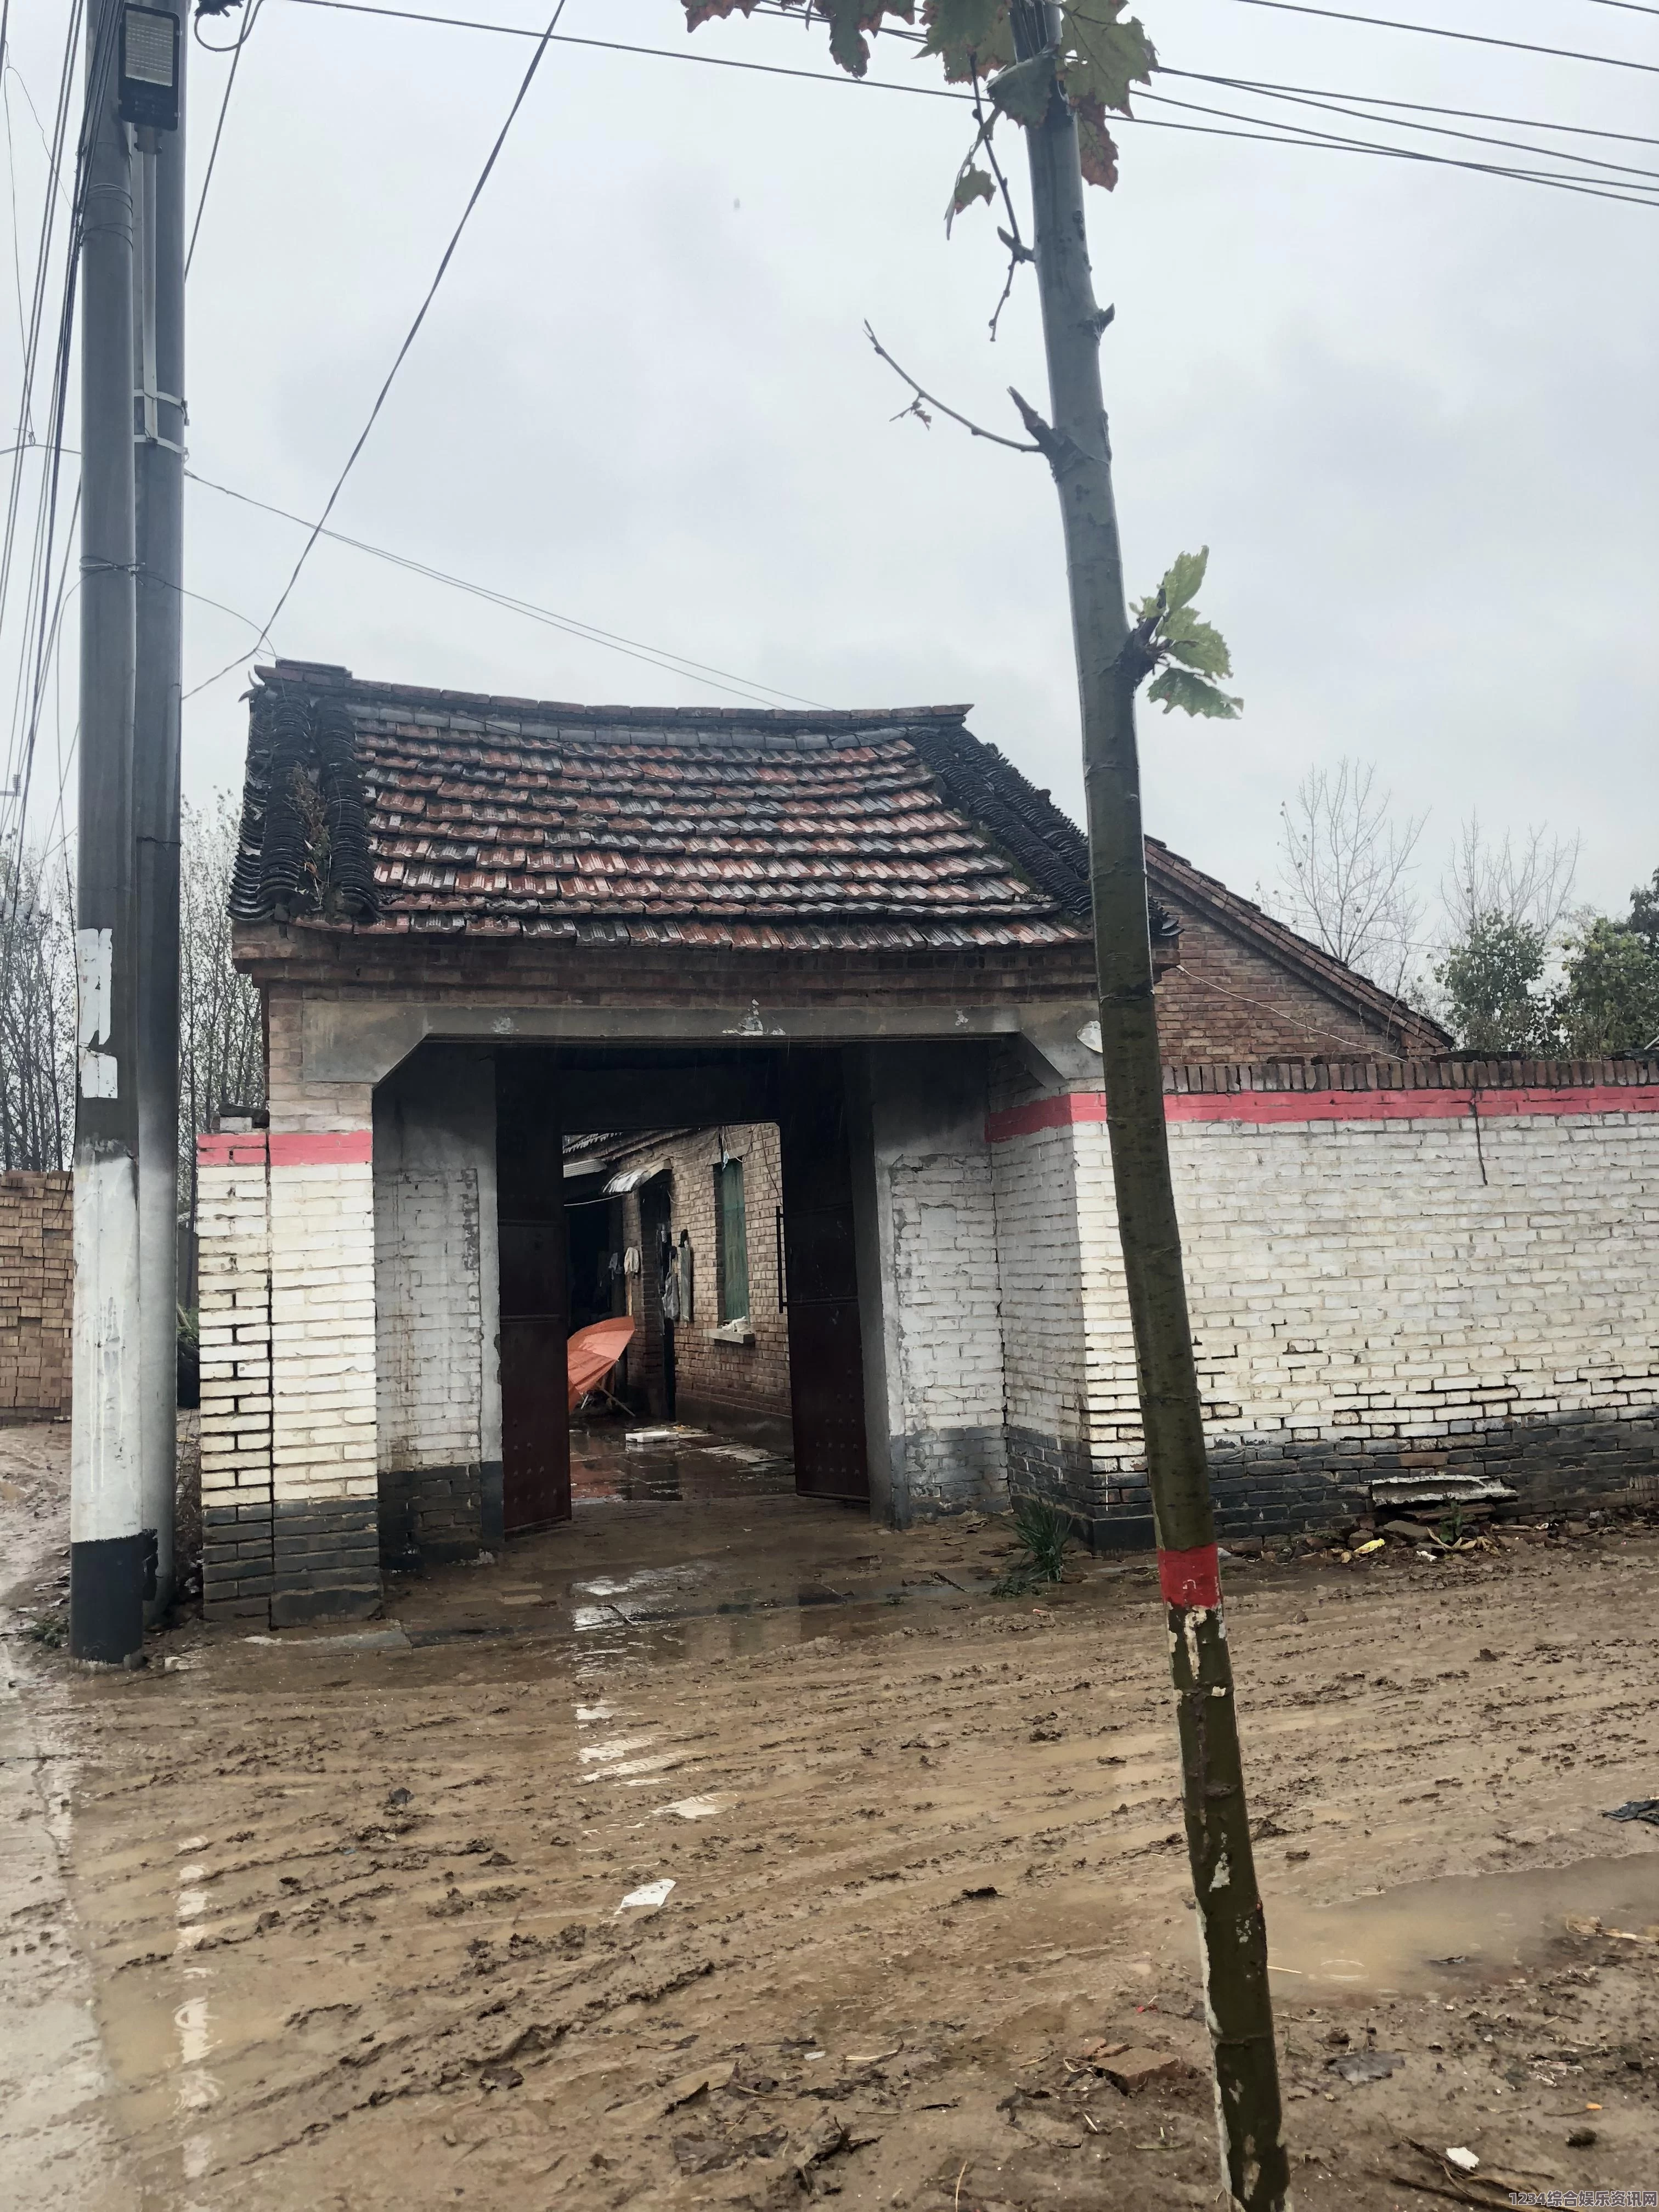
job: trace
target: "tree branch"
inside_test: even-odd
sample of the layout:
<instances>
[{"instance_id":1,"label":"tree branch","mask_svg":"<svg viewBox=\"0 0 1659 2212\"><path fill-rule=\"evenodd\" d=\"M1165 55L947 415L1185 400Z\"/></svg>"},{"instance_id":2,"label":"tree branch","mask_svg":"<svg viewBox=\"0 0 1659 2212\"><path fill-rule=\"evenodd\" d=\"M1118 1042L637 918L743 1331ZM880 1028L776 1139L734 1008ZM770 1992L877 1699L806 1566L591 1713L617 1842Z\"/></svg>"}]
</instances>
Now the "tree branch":
<instances>
[{"instance_id":1,"label":"tree branch","mask_svg":"<svg viewBox=\"0 0 1659 2212\"><path fill-rule=\"evenodd\" d=\"M979 129L978 144L983 147L993 177L1000 191L1008 218L1007 230L999 228L998 235L1010 256L1003 291L989 321L990 340L995 343L1000 316L1011 296L1019 264L1035 258L1020 236L1018 217L1006 179L994 153L990 125L984 115L981 82L976 65L973 73L972 93Z\"/></svg>"},{"instance_id":2,"label":"tree branch","mask_svg":"<svg viewBox=\"0 0 1659 2212\"><path fill-rule=\"evenodd\" d=\"M927 403L968 430L972 434L1020 453L1042 453L1048 450L1040 441L1026 444L985 429L926 391L884 348L867 321L863 327L878 356L912 390L917 403ZM1016 403L1027 416L1027 428L1034 429L1035 420L1016 394ZM1044 434L1053 439L1045 424L1042 425Z\"/></svg>"},{"instance_id":3,"label":"tree branch","mask_svg":"<svg viewBox=\"0 0 1659 2212\"><path fill-rule=\"evenodd\" d=\"M1071 448L1070 441L1059 435L1025 399L1017 388L1009 386L1009 395L1018 410L1036 449L1048 459L1052 468L1058 467Z\"/></svg>"}]
</instances>

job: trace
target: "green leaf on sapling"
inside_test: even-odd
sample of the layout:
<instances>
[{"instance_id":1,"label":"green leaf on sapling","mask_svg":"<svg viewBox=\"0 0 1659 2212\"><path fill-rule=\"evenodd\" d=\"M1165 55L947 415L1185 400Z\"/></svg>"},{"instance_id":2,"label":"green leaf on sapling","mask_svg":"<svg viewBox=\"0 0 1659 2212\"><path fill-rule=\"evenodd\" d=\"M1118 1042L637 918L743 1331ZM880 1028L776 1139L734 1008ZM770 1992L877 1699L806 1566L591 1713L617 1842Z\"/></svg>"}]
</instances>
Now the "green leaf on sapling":
<instances>
[{"instance_id":1,"label":"green leaf on sapling","mask_svg":"<svg viewBox=\"0 0 1659 2212\"><path fill-rule=\"evenodd\" d=\"M1199 675L1183 667L1166 665L1148 686L1147 698L1163 703L1166 714L1177 706L1190 715L1219 719L1235 719L1243 706L1242 699L1225 694Z\"/></svg>"},{"instance_id":2,"label":"green leaf on sapling","mask_svg":"<svg viewBox=\"0 0 1659 2212\"><path fill-rule=\"evenodd\" d=\"M991 201L994 198L994 182L989 173L968 163L957 176L952 195L951 214L959 213L976 200Z\"/></svg>"},{"instance_id":3,"label":"green leaf on sapling","mask_svg":"<svg viewBox=\"0 0 1659 2212\"><path fill-rule=\"evenodd\" d=\"M1121 20L1127 0L1062 0L1061 84L1075 106L1094 100L1126 115L1129 113L1129 86L1133 82L1147 82L1158 63L1155 52L1139 19Z\"/></svg>"},{"instance_id":4,"label":"green leaf on sapling","mask_svg":"<svg viewBox=\"0 0 1659 2212\"><path fill-rule=\"evenodd\" d=\"M1188 607L1173 610L1161 627L1159 636L1171 657L1210 677L1227 678L1232 673L1230 653L1224 639L1212 625L1200 619Z\"/></svg>"},{"instance_id":5,"label":"green leaf on sapling","mask_svg":"<svg viewBox=\"0 0 1659 2212\"><path fill-rule=\"evenodd\" d=\"M927 26L924 51L941 54L954 47L981 53L988 47L1000 25L1007 17L1008 0L928 0L924 19Z\"/></svg>"},{"instance_id":6,"label":"green leaf on sapling","mask_svg":"<svg viewBox=\"0 0 1659 2212\"><path fill-rule=\"evenodd\" d=\"M1173 610L1188 605L1201 587L1207 564L1209 549L1206 545L1196 554L1183 553L1178 556L1164 578L1160 587L1168 608Z\"/></svg>"}]
</instances>

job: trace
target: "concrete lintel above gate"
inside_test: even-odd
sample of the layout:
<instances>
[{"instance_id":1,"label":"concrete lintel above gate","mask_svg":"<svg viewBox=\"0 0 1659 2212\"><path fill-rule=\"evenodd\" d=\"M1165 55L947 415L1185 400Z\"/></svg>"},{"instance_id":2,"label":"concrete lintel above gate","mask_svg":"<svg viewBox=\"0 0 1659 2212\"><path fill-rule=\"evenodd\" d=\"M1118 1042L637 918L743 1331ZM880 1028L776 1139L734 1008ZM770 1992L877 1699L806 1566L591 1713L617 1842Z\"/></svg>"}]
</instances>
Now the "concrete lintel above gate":
<instances>
[{"instance_id":1,"label":"concrete lintel above gate","mask_svg":"<svg viewBox=\"0 0 1659 2212\"><path fill-rule=\"evenodd\" d=\"M700 1046L720 1048L963 1040L1069 1034L1088 1018L1091 1010L995 1005L918 1005L898 1000L846 1007L728 1006L637 1007L503 1005L499 1000L465 1003L443 1000L307 997L303 1004L301 1030L305 1079L316 1083L378 1083L428 1037L453 1042Z\"/></svg>"}]
</instances>

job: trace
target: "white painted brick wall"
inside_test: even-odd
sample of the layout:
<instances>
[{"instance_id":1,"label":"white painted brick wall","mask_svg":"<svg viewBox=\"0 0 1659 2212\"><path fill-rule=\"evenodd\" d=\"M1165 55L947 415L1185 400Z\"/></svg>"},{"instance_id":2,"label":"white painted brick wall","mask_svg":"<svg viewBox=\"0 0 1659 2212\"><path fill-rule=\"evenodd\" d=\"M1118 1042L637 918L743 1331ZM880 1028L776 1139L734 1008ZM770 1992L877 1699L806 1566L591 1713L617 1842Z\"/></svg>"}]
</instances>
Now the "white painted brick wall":
<instances>
[{"instance_id":1,"label":"white painted brick wall","mask_svg":"<svg viewBox=\"0 0 1659 2212\"><path fill-rule=\"evenodd\" d=\"M198 1165L198 1310L201 1407L201 1483L204 1508L263 1504L270 1501L271 1480L271 1427L269 1230L265 1169L262 1161L228 1165L203 1162Z\"/></svg>"},{"instance_id":2,"label":"white painted brick wall","mask_svg":"<svg viewBox=\"0 0 1659 2212\"><path fill-rule=\"evenodd\" d=\"M942 1153L887 1162L892 1231L892 1284L896 1309L898 1410L902 1431L1000 1425L1004 1416L1004 1365L996 1228L989 1154L983 1149L972 1154Z\"/></svg>"},{"instance_id":3,"label":"white painted brick wall","mask_svg":"<svg viewBox=\"0 0 1659 2212\"><path fill-rule=\"evenodd\" d=\"M284 1164L276 1160L270 1173L273 1490L277 1502L373 1498L376 1492L374 1186L368 1160Z\"/></svg>"},{"instance_id":4,"label":"white painted brick wall","mask_svg":"<svg viewBox=\"0 0 1659 2212\"><path fill-rule=\"evenodd\" d=\"M1429 1444L1512 1417L1650 1416L1659 1396L1659 1341L1652 1286L1659 1278L1659 1115L1640 1114L1487 1118L1481 1131L1486 1182L1468 1120L1287 1123L1172 1122L1170 1135L1199 1369L1212 1443L1265 1438L1306 1444L1359 1437ZM995 1148L1012 1418L1045 1428L1051 1404L1023 1380L1019 1328L1048 1269L1064 1265L1065 1226L1043 1217L1035 1190L1063 1191L1067 1149L1075 1175L1092 1459L1101 1473L1139 1467L1139 1424L1103 1124L1016 1137ZM1021 1218L1039 1229L1025 1255L1010 1252Z\"/></svg>"},{"instance_id":5,"label":"white painted brick wall","mask_svg":"<svg viewBox=\"0 0 1659 2212\"><path fill-rule=\"evenodd\" d=\"M477 1171L400 1170L375 1176L379 1464L386 1470L457 1465L481 1459L479 1206Z\"/></svg>"}]
</instances>

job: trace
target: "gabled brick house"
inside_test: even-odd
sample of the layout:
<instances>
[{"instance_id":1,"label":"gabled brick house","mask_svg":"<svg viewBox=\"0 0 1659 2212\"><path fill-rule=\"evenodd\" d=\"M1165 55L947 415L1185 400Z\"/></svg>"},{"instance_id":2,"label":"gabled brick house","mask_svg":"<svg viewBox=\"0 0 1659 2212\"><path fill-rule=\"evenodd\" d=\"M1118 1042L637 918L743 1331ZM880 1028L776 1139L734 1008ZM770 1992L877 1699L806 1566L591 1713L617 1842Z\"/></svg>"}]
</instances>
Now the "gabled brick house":
<instances>
[{"instance_id":1,"label":"gabled brick house","mask_svg":"<svg viewBox=\"0 0 1659 2212\"><path fill-rule=\"evenodd\" d=\"M268 1023L269 1123L203 1139L200 1231L205 1583L209 1613L290 1620L377 1605L380 1557L469 1549L568 1513L564 1133L775 1126L798 1486L897 1520L1027 1489L1062 1499L1097 1542L1143 1542L1149 1533L1092 1019L1086 854L1078 830L951 708L849 714L576 708L354 681L343 669L280 662L255 689L235 912L237 961L260 985ZM1438 1030L1160 846L1147 845L1171 1136L1224 1518L1261 1528L1322 1516L1417 1466L1613 1487L1651 1462L1656 1364L1643 1304L1651 1275L1659 1069L1459 1068ZM1543 1336L1535 1255L1548 1249L1552 1322Z\"/></svg>"}]
</instances>

